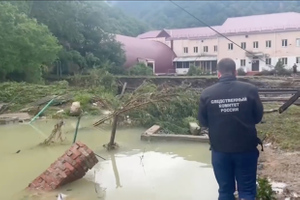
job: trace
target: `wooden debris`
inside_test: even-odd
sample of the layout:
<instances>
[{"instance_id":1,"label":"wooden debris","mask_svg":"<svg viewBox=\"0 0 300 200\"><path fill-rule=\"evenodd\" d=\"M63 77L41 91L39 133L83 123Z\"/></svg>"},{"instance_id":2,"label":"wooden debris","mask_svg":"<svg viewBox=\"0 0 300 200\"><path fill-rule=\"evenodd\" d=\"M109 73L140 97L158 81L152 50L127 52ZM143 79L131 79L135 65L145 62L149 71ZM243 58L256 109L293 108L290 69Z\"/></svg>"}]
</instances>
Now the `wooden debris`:
<instances>
[{"instance_id":1,"label":"wooden debris","mask_svg":"<svg viewBox=\"0 0 300 200\"><path fill-rule=\"evenodd\" d=\"M64 126L64 122L65 121L61 120L56 124L55 123L54 129L53 129L51 134L43 143L43 144L48 145L54 142L59 139L60 139L61 143L62 142L65 140L62 137L62 131L61 131L63 124Z\"/></svg>"}]
</instances>

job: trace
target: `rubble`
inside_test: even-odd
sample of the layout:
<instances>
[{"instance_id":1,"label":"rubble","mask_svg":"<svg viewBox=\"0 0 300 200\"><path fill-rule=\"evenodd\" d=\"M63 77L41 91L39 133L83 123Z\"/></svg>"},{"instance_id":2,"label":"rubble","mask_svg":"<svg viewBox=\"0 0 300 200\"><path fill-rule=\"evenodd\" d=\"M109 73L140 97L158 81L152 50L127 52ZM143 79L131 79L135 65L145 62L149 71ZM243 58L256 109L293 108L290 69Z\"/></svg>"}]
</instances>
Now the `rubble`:
<instances>
[{"instance_id":1,"label":"rubble","mask_svg":"<svg viewBox=\"0 0 300 200\"><path fill-rule=\"evenodd\" d=\"M82 178L88 170L92 168L94 165L98 163L98 160L92 150L91 150L84 144L80 142L77 142L71 146L69 150L66 151L64 155L57 159L57 161L53 163L50 167L39 176L35 179L29 184L27 189L35 190L50 191L58 188L61 186Z\"/></svg>"}]
</instances>

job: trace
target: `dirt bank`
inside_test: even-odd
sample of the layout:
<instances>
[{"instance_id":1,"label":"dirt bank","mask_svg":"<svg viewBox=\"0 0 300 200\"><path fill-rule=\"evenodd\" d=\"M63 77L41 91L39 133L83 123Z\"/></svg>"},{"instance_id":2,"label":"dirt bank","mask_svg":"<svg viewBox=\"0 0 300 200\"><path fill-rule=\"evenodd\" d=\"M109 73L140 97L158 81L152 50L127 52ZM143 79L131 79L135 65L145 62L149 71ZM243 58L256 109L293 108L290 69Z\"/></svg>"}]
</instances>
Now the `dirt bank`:
<instances>
[{"instance_id":1,"label":"dirt bank","mask_svg":"<svg viewBox=\"0 0 300 200\"><path fill-rule=\"evenodd\" d=\"M150 80L154 83L158 85L166 82L172 85L179 85L183 83L191 83L193 88L205 88L209 86L210 86L218 81L217 77L189 77L185 76L165 77L150 76L132 77L120 76L116 78L123 83L127 82L127 86L130 88L135 88L141 84L144 80ZM261 88L280 87L278 88L293 87L300 87L300 79L294 79L290 77L238 77L239 80L242 81L251 83Z\"/></svg>"},{"instance_id":2,"label":"dirt bank","mask_svg":"<svg viewBox=\"0 0 300 200\"><path fill-rule=\"evenodd\" d=\"M300 175L299 177L300 171L300 152L288 152L280 150L272 145L273 146L266 147L264 151L260 153L259 166L259 170L258 174L261 176L270 178L272 182L286 183L286 187L283 190L283 194L278 194L277 199L281 200L285 200L285 198L300 199ZM298 194L298 197L294 194Z\"/></svg>"}]
</instances>

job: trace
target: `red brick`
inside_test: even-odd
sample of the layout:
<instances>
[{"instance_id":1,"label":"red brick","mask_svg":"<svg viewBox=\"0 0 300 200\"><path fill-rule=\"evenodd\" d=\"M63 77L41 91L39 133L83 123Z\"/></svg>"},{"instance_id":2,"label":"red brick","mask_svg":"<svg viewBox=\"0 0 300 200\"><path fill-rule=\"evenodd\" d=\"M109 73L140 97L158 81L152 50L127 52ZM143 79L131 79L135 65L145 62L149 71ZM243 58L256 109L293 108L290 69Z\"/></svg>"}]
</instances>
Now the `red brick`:
<instances>
[{"instance_id":1,"label":"red brick","mask_svg":"<svg viewBox=\"0 0 300 200\"><path fill-rule=\"evenodd\" d=\"M70 147L65 153L65 154L58 158L56 162L52 163L48 169L38 177L31 182L28 186L28 188L41 190L48 191L55 189L63 185L79 179L83 177L88 169L91 169L98 161L98 160L92 150L91 150L84 144L80 142L77 142Z\"/></svg>"}]
</instances>

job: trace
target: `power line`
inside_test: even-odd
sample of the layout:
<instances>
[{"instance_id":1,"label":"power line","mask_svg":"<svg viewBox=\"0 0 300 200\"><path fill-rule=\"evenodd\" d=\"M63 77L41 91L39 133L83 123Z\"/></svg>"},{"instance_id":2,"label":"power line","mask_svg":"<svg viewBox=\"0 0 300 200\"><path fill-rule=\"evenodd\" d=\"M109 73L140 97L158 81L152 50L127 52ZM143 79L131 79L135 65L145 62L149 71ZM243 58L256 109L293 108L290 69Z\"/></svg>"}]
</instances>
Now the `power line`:
<instances>
[{"instance_id":1,"label":"power line","mask_svg":"<svg viewBox=\"0 0 300 200\"><path fill-rule=\"evenodd\" d=\"M184 8L173 1L171 0L169 0L170 2L182 10L195 19L209 28L226 39L240 48L246 52L254 56L255 58L256 56L256 55L249 51L243 48L239 45L229 38L212 27L188 11ZM266 61L258 57L258 59L266 63ZM274 66L270 64L270 66L274 67Z\"/></svg>"}]
</instances>

